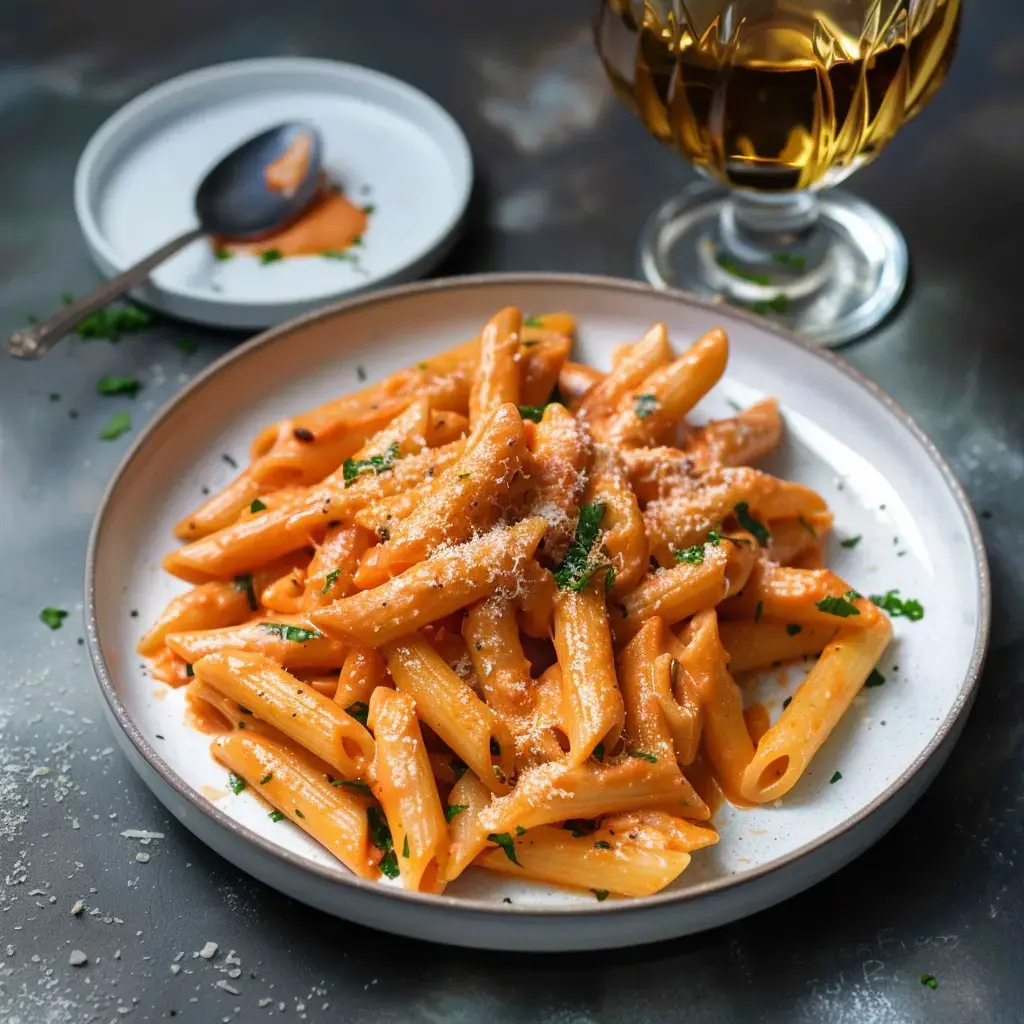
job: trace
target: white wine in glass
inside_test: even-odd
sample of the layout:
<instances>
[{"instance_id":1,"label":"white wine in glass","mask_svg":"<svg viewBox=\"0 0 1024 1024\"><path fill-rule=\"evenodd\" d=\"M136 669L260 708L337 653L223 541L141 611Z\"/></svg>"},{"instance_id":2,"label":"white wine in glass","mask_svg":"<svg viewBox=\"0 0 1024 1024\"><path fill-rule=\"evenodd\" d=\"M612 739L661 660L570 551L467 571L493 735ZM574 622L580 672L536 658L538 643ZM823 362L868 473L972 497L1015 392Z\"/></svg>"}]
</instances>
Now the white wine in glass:
<instances>
[{"instance_id":1,"label":"white wine in glass","mask_svg":"<svg viewBox=\"0 0 1024 1024\"><path fill-rule=\"evenodd\" d=\"M656 210L644 230L639 253L644 273L653 284L721 295L733 303L770 316L825 344L844 343L877 325L898 301L907 279L907 247L893 223L868 204L846 193L828 190L872 158L939 88L954 54L961 0L601 0L595 27L596 46L616 92L656 138L682 153L706 179Z\"/></svg>"}]
</instances>

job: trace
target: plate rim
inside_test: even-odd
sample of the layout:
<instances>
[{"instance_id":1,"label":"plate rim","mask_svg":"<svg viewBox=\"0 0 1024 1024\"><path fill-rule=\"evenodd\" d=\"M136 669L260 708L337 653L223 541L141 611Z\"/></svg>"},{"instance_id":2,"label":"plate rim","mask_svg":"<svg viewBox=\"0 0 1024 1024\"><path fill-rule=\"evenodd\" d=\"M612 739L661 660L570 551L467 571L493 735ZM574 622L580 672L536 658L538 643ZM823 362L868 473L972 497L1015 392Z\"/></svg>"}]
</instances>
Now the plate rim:
<instances>
[{"instance_id":1,"label":"plate rim","mask_svg":"<svg viewBox=\"0 0 1024 1024\"><path fill-rule=\"evenodd\" d=\"M73 179L73 203L78 223L89 249L106 277L105 264L121 272L128 267L102 230L89 192L97 177L97 164L109 148L117 142L119 133L145 123L150 108L178 95L224 80L265 73L308 72L345 79L364 78L431 109L451 132L455 151L444 145L445 154L454 156L459 166L454 182L461 186L446 223L434 238L388 275L377 278L382 284L424 263L434 251L442 251L458 230L470 202L475 176L471 146L459 122L441 103L415 85L387 73L355 63L315 57L285 56L248 58L209 65L160 81L121 105L95 129L78 158ZM146 286L174 300L235 309L252 309L262 312L289 305L332 301L332 295L349 296L373 286L373 277L352 288L313 296L266 299L239 299L195 287L157 285L150 278ZM274 326L284 326L290 319Z\"/></svg>"},{"instance_id":2,"label":"plate rim","mask_svg":"<svg viewBox=\"0 0 1024 1024\"><path fill-rule=\"evenodd\" d=\"M879 385L839 355L758 316L711 299L672 289L656 289L644 282L601 275L553 272L496 272L442 278L399 285L333 303L270 328L218 357L156 411L121 459L102 496L90 532L86 555L83 615L90 661L108 710L140 756L190 806L244 842L324 882L342 884L379 897L417 905L427 911L463 911L472 915L562 919L635 913L677 903L689 903L730 890L737 890L791 867L854 830L892 800L937 753L973 701L987 652L991 626L991 576L980 527L965 491L944 456L910 414ZM404 890L357 877L338 864L317 865L301 855L281 847L243 825L187 784L146 740L118 696L100 648L96 611L96 552L108 508L121 479L161 423L215 375L280 337L313 323L348 311L423 293L494 286L525 287L548 284L667 297L678 304L734 318L760 328L826 362L877 400L909 430L939 471L965 521L977 570L979 616L969 663L953 705L925 747L879 795L831 830L767 864L701 883L683 891L666 891L637 899L572 906L536 907Z\"/></svg>"}]
</instances>

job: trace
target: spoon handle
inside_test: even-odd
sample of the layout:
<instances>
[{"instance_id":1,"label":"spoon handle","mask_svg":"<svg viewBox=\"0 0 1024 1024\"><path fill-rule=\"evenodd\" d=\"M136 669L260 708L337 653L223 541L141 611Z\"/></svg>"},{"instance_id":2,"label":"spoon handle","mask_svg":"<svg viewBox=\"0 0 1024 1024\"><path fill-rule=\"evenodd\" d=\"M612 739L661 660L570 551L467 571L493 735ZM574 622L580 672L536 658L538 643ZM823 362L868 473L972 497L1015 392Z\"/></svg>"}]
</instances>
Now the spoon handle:
<instances>
[{"instance_id":1,"label":"spoon handle","mask_svg":"<svg viewBox=\"0 0 1024 1024\"><path fill-rule=\"evenodd\" d=\"M191 242L205 234L203 229L197 227L169 242L125 271L101 285L88 295L66 306L46 321L15 332L3 341L8 354L22 359L37 359L43 356L64 336L90 315L98 311L147 279L153 269Z\"/></svg>"}]
</instances>

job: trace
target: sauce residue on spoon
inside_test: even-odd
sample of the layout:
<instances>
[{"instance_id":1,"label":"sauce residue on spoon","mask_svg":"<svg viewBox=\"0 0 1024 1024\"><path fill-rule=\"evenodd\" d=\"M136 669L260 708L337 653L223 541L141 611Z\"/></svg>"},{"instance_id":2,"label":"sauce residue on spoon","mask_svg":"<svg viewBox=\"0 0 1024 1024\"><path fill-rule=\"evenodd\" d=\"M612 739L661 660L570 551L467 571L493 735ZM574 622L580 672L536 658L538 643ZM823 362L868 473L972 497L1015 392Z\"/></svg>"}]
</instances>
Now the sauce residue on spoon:
<instances>
[{"instance_id":1,"label":"sauce residue on spoon","mask_svg":"<svg viewBox=\"0 0 1024 1024\"><path fill-rule=\"evenodd\" d=\"M300 132L284 151L264 169L264 177L268 188L289 197L295 194L307 173L312 147L312 139L308 132Z\"/></svg>"}]
</instances>

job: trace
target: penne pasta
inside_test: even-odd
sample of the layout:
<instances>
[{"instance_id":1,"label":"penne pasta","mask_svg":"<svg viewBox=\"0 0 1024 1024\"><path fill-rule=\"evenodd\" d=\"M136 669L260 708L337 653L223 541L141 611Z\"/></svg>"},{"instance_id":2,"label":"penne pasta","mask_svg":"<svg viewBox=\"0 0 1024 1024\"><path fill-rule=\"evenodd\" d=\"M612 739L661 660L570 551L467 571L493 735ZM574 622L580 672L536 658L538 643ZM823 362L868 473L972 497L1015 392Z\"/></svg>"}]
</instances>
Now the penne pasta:
<instances>
[{"instance_id":1,"label":"penne pasta","mask_svg":"<svg viewBox=\"0 0 1024 1024\"><path fill-rule=\"evenodd\" d=\"M499 406L507 403L518 404L520 399L519 373L517 362L520 341L521 317L519 310L509 307L496 314L483 329L481 336L479 361L469 399L469 423L474 426Z\"/></svg>"},{"instance_id":2,"label":"penne pasta","mask_svg":"<svg viewBox=\"0 0 1024 1024\"><path fill-rule=\"evenodd\" d=\"M797 623L734 620L719 622L720 638L729 658L729 668L734 673L755 671L783 662L820 653L835 634L838 625L822 624L801 625Z\"/></svg>"}]
</instances>

